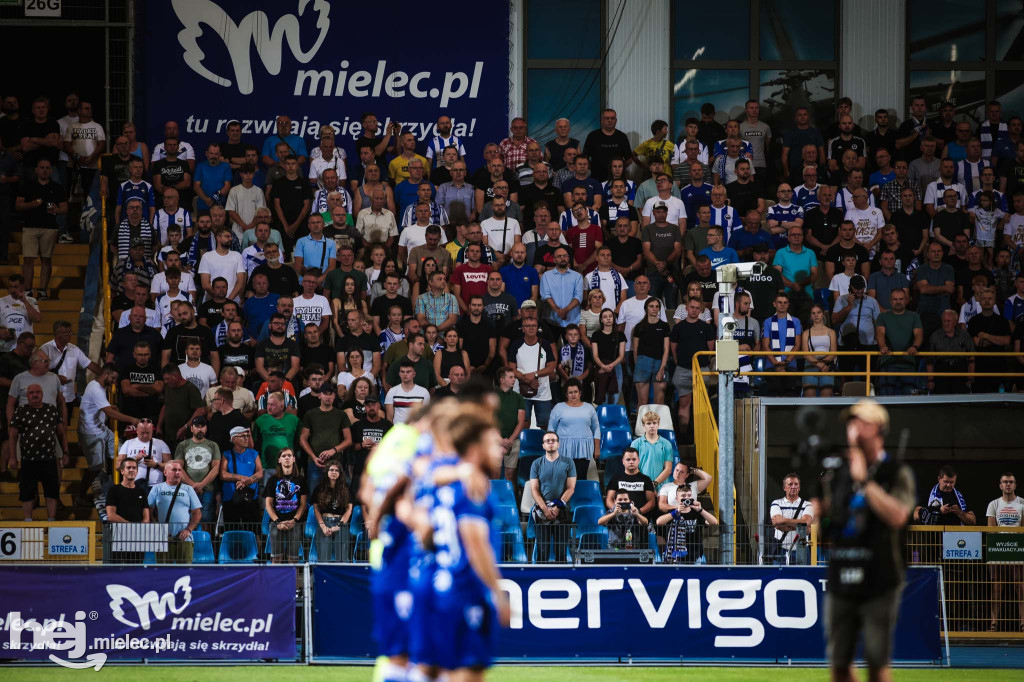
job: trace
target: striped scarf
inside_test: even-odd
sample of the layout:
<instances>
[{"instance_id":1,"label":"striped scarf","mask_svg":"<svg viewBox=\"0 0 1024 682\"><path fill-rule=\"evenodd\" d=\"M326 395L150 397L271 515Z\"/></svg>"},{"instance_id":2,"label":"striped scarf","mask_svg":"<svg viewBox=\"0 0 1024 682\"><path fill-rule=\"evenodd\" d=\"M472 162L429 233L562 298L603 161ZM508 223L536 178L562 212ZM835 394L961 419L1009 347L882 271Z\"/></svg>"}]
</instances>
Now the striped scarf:
<instances>
[{"instance_id":1,"label":"striped scarf","mask_svg":"<svg viewBox=\"0 0 1024 682\"><path fill-rule=\"evenodd\" d=\"M982 148L982 159L989 159L993 153L995 141L1009 136L1006 122L1000 121L995 135L992 134L992 124L987 120L979 126L978 132Z\"/></svg>"},{"instance_id":2,"label":"striped scarf","mask_svg":"<svg viewBox=\"0 0 1024 682\"><path fill-rule=\"evenodd\" d=\"M972 195L975 190L974 184L976 176L979 183L982 169L989 167L993 167L991 162L983 158L977 162L970 162L965 159L956 164L956 175L958 180L964 187L968 195Z\"/></svg>"},{"instance_id":3,"label":"striped scarf","mask_svg":"<svg viewBox=\"0 0 1024 682\"><path fill-rule=\"evenodd\" d=\"M779 318L777 315L772 317L769 324L769 344L771 350L780 351L786 351L794 348L796 335L794 321L792 316L788 314L783 318ZM782 361L786 359L784 356L777 356L776 359Z\"/></svg>"},{"instance_id":4,"label":"striped scarf","mask_svg":"<svg viewBox=\"0 0 1024 682\"><path fill-rule=\"evenodd\" d=\"M572 370L570 376L578 376L582 375L585 369L585 355L582 343L577 343L574 347L567 343L562 346L559 352L560 358L560 364L571 363Z\"/></svg>"},{"instance_id":5,"label":"striped scarf","mask_svg":"<svg viewBox=\"0 0 1024 682\"><path fill-rule=\"evenodd\" d=\"M621 274L612 269L610 272L614 289L614 298L610 302L613 309L619 300L621 292L625 287L625 281ZM589 276L589 289L600 289L601 282L600 273L596 268Z\"/></svg>"}]
</instances>

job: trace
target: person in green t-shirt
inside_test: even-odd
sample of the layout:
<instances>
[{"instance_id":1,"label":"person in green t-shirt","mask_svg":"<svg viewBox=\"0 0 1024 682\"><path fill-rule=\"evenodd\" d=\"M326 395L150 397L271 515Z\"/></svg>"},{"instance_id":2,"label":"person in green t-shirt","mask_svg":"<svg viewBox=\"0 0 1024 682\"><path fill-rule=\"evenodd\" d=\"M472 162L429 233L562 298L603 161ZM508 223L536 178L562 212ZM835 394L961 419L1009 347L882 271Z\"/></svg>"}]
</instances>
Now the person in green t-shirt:
<instances>
[{"instance_id":1,"label":"person in green t-shirt","mask_svg":"<svg viewBox=\"0 0 1024 682\"><path fill-rule=\"evenodd\" d=\"M343 410L335 409L334 404L336 395L330 384L326 382L317 390L320 402L319 408L307 410L303 418L299 439L300 445L307 457L306 471L308 488L314 491L325 474L327 463L331 460L339 460L344 451L352 445L351 423Z\"/></svg>"},{"instance_id":2,"label":"person in green t-shirt","mask_svg":"<svg viewBox=\"0 0 1024 682\"><path fill-rule=\"evenodd\" d=\"M343 291L344 281L347 276L352 276L356 281L357 291L367 292L367 275L362 271L355 269L354 264L355 256L352 247L345 245L337 250L337 267L328 273L324 281L324 294L328 299L339 296Z\"/></svg>"},{"instance_id":3,"label":"person in green t-shirt","mask_svg":"<svg viewBox=\"0 0 1024 682\"><path fill-rule=\"evenodd\" d=\"M879 361L879 366L886 371L914 371L918 365L916 356L923 342L923 328L921 319L918 313L906 309L907 295L903 289L895 289L890 293L891 309L881 314L876 321L876 335L881 355L886 356L891 352L907 352L908 356L884 357ZM918 379L914 377L880 377L880 395L909 395L918 385Z\"/></svg>"},{"instance_id":4,"label":"person in green t-shirt","mask_svg":"<svg viewBox=\"0 0 1024 682\"><path fill-rule=\"evenodd\" d=\"M676 453L671 443L666 439L661 437L658 432L660 425L660 416L654 412L648 412L643 415L644 435L637 438L631 443L631 447L636 449L639 454L639 466L640 472L650 477L656 488L671 478L673 465Z\"/></svg>"},{"instance_id":5,"label":"person in green t-shirt","mask_svg":"<svg viewBox=\"0 0 1024 682\"><path fill-rule=\"evenodd\" d=\"M514 483L517 479L517 471L520 448L519 436L523 429L527 427L525 401L521 394L513 390L515 382L515 376L513 370L509 367L505 367L498 371L499 389L498 393L499 405L497 416L503 451L503 467L505 479Z\"/></svg>"},{"instance_id":6,"label":"person in green t-shirt","mask_svg":"<svg viewBox=\"0 0 1024 682\"><path fill-rule=\"evenodd\" d=\"M274 392L268 397L267 406L268 412L256 419L253 425L253 434L264 470L264 482L276 473L278 453L283 449L293 447L296 442L301 427L301 423L296 415L285 411L285 403L284 396L278 392Z\"/></svg>"},{"instance_id":7,"label":"person in green t-shirt","mask_svg":"<svg viewBox=\"0 0 1024 682\"><path fill-rule=\"evenodd\" d=\"M172 459L185 463L182 482L194 488L202 504L202 522L215 522L217 509L216 498L218 491L216 481L219 470L220 450L217 444L206 438L208 423L205 416L200 415L193 418L190 426L193 437L178 443Z\"/></svg>"}]
</instances>

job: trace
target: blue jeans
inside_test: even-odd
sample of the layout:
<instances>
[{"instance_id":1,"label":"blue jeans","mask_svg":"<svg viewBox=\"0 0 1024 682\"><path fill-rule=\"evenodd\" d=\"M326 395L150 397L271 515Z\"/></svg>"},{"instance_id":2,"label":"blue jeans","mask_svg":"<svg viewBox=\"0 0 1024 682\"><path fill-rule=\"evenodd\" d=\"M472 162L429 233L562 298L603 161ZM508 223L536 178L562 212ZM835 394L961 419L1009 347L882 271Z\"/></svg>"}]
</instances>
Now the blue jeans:
<instances>
[{"instance_id":1,"label":"blue jeans","mask_svg":"<svg viewBox=\"0 0 1024 682\"><path fill-rule=\"evenodd\" d=\"M525 399L527 424L530 424L531 411L535 410L537 425L538 428L546 430L551 412L553 407L553 402L550 400L545 400Z\"/></svg>"},{"instance_id":2,"label":"blue jeans","mask_svg":"<svg viewBox=\"0 0 1024 682\"><path fill-rule=\"evenodd\" d=\"M202 512L201 521L207 523L211 523L216 520L217 514L216 491L207 487L201 494L200 499L202 506Z\"/></svg>"},{"instance_id":3,"label":"blue jeans","mask_svg":"<svg viewBox=\"0 0 1024 682\"><path fill-rule=\"evenodd\" d=\"M650 296L664 299L664 305L669 314L674 310L677 304L678 292L678 279L671 273L664 275L656 272L647 274L651 283ZM670 275L675 281L669 282Z\"/></svg>"}]
</instances>

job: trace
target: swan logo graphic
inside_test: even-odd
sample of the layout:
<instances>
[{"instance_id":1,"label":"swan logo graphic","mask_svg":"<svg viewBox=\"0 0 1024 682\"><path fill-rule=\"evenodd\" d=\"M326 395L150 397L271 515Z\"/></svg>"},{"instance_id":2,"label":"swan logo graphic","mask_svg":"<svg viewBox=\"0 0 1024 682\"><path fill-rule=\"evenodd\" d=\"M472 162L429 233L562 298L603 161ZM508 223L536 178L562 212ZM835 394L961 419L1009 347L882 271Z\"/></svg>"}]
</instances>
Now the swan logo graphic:
<instances>
[{"instance_id":1,"label":"swan logo graphic","mask_svg":"<svg viewBox=\"0 0 1024 682\"><path fill-rule=\"evenodd\" d=\"M327 36L330 26L329 15L330 5L327 0L297 0L297 14L286 14L272 24L264 11L253 11L236 24L220 6L210 0L172 0L172 8L184 27L178 34L178 40L184 51L183 57L186 64L200 76L222 87L230 87L234 84L242 95L252 94L254 88L251 55L253 45L268 74L280 75L285 40L296 60L304 64L309 63L317 53ZM197 43L204 32L203 24L222 38L229 55L233 70L234 82L223 74L214 73L204 62L206 55ZM303 49L303 38L313 33L308 25L300 26L300 18L316 15L316 41L307 49Z\"/></svg>"},{"instance_id":2,"label":"swan logo graphic","mask_svg":"<svg viewBox=\"0 0 1024 682\"><path fill-rule=\"evenodd\" d=\"M188 606L191 600L192 590L189 576L183 576L176 581L171 591L161 595L153 589L141 596L131 588L123 585L113 584L106 587L107 592L111 599L109 604L113 617L122 623L131 627L140 627L144 630L149 630L153 620L164 620L169 612L176 615L182 613ZM134 614L125 613L124 605L126 601L134 609ZM132 620L132 616L136 618L137 622Z\"/></svg>"}]
</instances>

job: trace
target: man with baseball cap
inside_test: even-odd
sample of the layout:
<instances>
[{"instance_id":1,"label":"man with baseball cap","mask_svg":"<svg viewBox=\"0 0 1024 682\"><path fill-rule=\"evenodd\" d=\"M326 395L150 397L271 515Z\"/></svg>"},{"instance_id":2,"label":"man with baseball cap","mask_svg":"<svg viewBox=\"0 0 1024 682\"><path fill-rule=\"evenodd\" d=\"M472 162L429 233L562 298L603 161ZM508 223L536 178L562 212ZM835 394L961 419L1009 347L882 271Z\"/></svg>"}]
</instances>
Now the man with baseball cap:
<instances>
[{"instance_id":1,"label":"man with baseball cap","mask_svg":"<svg viewBox=\"0 0 1024 682\"><path fill-rule=\"evenodd\" d=\"M258 452L251 447L252 443L250 429L244 426L234 426L230 430L231 449L223 452L220 462L221 493L223 501L224 519L225 523L255 523L260 521L263 511L258 495L258 486L263 477L263 470Z\"/></svg>"},{"instance_id":2,"label":"man with baseball cap","mask_svg":"<svg viewBox=\"0 0 1024 682\"><path fill-rule=\"evenodd\" d=\"M845 458L820 498L815 500L815 519L826 513L831 519L828 534L832 549L828 566L828 589L826 597L826 625L828 633L828 650L833 680L855 680L853 664L859 636L863 635L863 656L869 668L869 679L890 679L888 670L892 652L892 636L898 613L905 574L902 532L911 515L915 492L914 478L910 468L885 451L884 441L889 429L889 416L885 408L872 399L862 399L842 413L848 446Z\"/></svg>"},{"instance_id":3,"label":"man with baseball cap","mask_svg":"<svg viewBox=\"0 0 1024 682\"><path fill-rule=\"evenodd\" d=\"M877 301L866 293L866 280L861 274L855 274L850 279L848 293L838 296L832 311L832 324L836 330L840 351L877 351L876 332L876 322L882 313L881 309ZM849 372L864 371L866 362L865 356L840 356L838 364L840 371ZM854 376L845 378L851 380L860 378Z\"/></svg>"},{"instance_id":4,"label":"man with baseball cap","mask_svg":"<svg viewBox=\"0 0 1024 682\"><path fill-rule=\"evenodd\" d=\"M351 428L352 440L352 487L357 490L369 454L377 444L392 427L393 423L385 418L379 396L375 393L371 392L364 401L365 409L365 416L354 423Z\"/></svg>"},{"instance_id":5,"label":"man with baseball cap","mask_svg":"<svg viewBox=\"0 0 1024 682\"><path fill-rule=\"evenodd\" d=\"M193 487L203 505L202 521L208 523L215 520L217 508L217 488L215 483L219 470L220 450L216 443L206 438L208 423L206 416L198 415L191 418L190 427L192 437L179 443L175 449L173 460L181 461L185 465L181 480L186 485Z\"/></svg>"}]
</instances>

